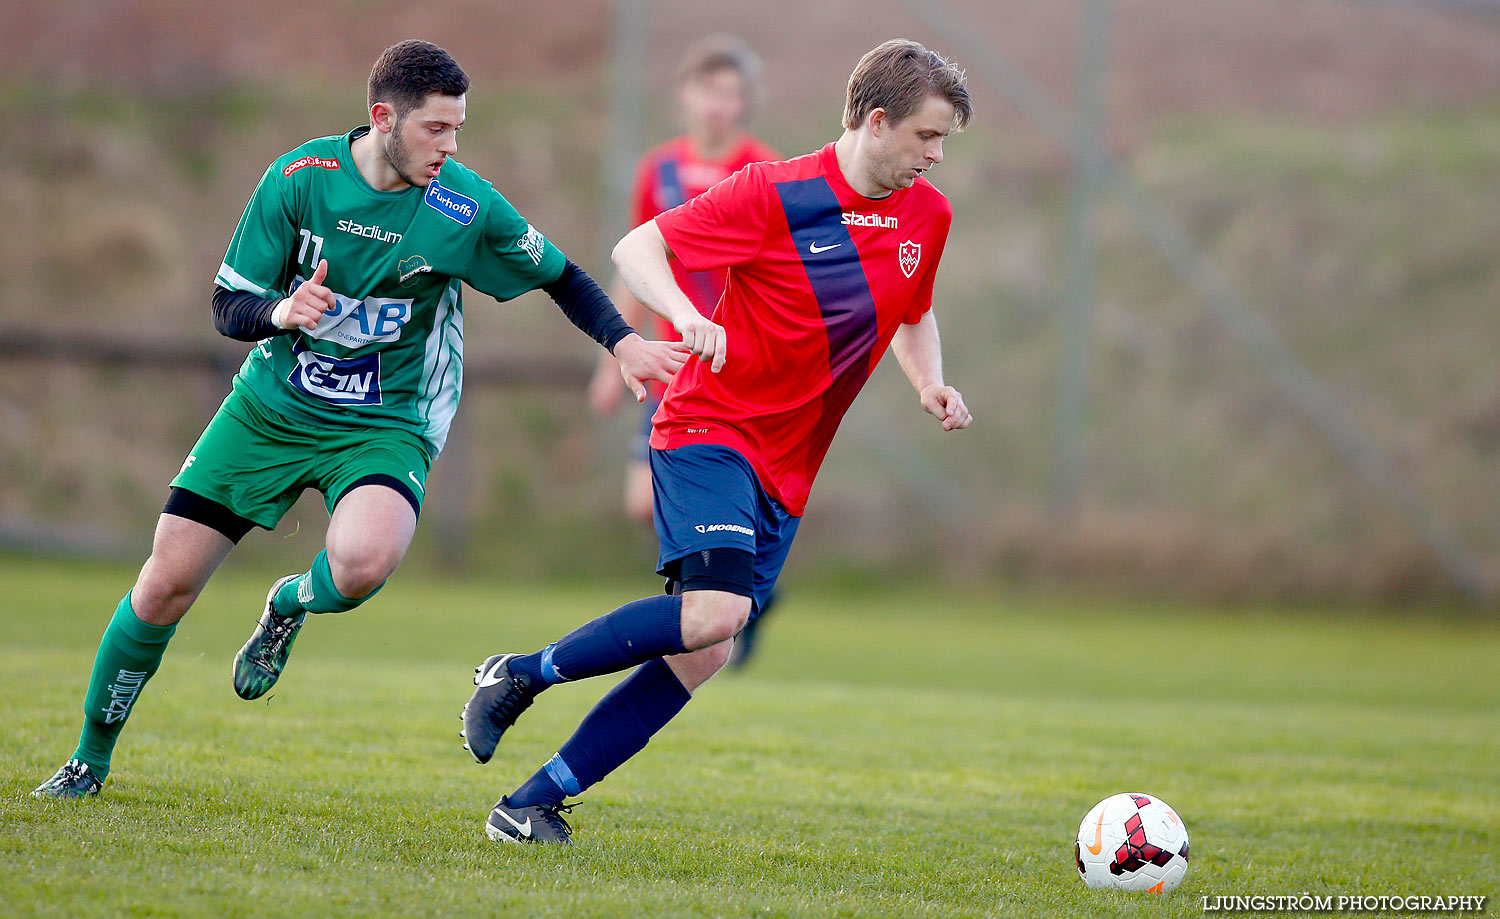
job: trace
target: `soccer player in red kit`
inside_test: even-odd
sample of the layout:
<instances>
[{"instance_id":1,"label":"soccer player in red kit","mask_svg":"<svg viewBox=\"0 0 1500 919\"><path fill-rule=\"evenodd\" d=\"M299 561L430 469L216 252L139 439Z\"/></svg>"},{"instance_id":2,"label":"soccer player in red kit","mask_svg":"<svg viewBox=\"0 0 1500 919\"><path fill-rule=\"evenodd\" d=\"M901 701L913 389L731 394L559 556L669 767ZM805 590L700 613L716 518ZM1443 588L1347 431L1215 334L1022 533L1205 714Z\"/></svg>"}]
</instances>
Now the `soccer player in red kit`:
<instances>
[{"instance_id":1,"label":"soccer player in red kit","mask_svg":"<svg viewBox=\"0 0 1500 919\"><path fill-rule=\"evenodd\" d=\"M966 125L973 114L962 70L916 42L896 38L864 55L848 81L843 136L817 152L783 162L752 164L706 193L631 231L615 248L615 266L637 300L670 320L694 356L674 378L654 419L651 459L661 572L673 589L666 595L634 601L579 628L535 653L493 655L480 666L464 717L466 745L479 762L488 762L502 734L547 686L639 666L597 704L555 756L491 810L485 828L491 839L513 842L570 842L563 799L582 792L640 750L728 660L735 635L773 587L795 534L809 491L840 420L888 346L917 391L920 403L947 430L965 429L972 419L959 392L943 382L937 325L930 308L933 282L951 221L951 205L922 175L942 160L943 139ZM669 257L691 270L728 267L726 291L711 319L704 319L672 277Z\"/></svg>"}]
</instances>

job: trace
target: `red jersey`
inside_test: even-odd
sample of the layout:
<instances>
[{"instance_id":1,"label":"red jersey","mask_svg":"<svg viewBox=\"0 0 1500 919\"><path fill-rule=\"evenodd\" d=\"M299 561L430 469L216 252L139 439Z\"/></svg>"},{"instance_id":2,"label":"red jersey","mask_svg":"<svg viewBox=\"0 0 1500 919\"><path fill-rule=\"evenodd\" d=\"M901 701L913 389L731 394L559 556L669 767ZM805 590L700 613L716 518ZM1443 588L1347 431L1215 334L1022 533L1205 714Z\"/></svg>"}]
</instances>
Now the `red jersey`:
<instances>
[{"instance_id":1,"label":"red jersey","mask_svg":"<svg viewBox=\"0 0 1500 919\"><path fill-rule=\"evenodd\" d=\"M831 143L818 152L782 162L752 164L704 194L655 218L669 248L688 271L727 268L727 286L712 319L727 330L727 361L719 375L703 361L691 360L676 374L655 417L650 445L659 450L704 443L728 446L742 453L756 470L762 487L795 517L803 513L810 488L840 420L889 345L899 325L918 322L931 305L934 278L951 223L952 209L946 198L924 178L879 200L864 197L847 185Z\"/></svg>"},{"instance_id":2,"label":"red jersey","mask_svg":"<svg viewBox=\"0 0 1500 919\"><path fill-rule=\"evenodd\" d=\"M661 213L696 197L751 163L781 158L778 153L751 135L745 134L724 156L716 159L707 159L700 157L690 137L682 136L666 142L648 151L639 162L632 200L632 227L643 224ZM704 316L711 315L725 288L725 270L721 267L699 272L689 272L678 262L673 264L673 271L678 285ZM673 326L665 320L651 314L656 321L656 339L676 341L679 337Z\"/></svg>"}]
</instances>

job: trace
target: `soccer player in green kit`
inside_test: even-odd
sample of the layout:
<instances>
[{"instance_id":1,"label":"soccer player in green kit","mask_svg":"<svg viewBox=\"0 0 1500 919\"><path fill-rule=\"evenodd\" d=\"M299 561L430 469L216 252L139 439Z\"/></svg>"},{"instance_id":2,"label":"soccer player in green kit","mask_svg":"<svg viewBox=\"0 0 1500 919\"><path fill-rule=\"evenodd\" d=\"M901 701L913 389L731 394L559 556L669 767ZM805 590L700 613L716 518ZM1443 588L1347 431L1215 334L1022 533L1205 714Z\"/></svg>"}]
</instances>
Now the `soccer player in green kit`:
<instances>
[{"instance_id":1,"label":"soccer player in green kit","mask_svg":"<svg viewBox=\"0 0 1500 919\"><path fill-rule=\"evenodd\" d=\"M462 281L502 301L537 288L546 290L573 323L613 353L638 400L648 379L667 382L684 361L685 346L643 340L625 323L598 285L527 222L488 182L456 161L456 134L464 122L468 76L442 48L411 39L384 50L369 76L369 125L306 143L271 163L246 208L216 278L213 313L216 329L234 339L257 342L234 379L231 392L183 464L158 523L150 556L104 632L85 697L83 730L75 755L32 794L70 799L97 793L107 775L114 744L145 683L155 674L176 625L232 548L254 525L271 530L306 487L321 491L331 516L325 546L306 572L275 581L252 637L234 658L233 686L242 699L260 698L278 679L306 614L347 612L375 595L403 558L413 535L431 462L442 449L460 397L463 344Z\"/></svg>"}]
</instances>

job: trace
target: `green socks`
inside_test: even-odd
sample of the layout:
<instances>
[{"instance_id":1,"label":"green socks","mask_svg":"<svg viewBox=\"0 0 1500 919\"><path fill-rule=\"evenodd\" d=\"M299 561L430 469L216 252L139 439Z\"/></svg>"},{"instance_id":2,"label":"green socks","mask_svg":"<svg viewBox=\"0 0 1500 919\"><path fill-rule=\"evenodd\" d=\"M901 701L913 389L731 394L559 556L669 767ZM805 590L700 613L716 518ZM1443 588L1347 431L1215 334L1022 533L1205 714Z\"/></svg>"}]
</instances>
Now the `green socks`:
<instances>
[{"instance_id":1,"label":"green socks","mask_svg":"<svg viewBox=\"0 0 1500 919\"><path fill-rule=\"evenodd\" d=\"M108 775L113 747L143 687L156 672L176 626L155 626L136 617L129 593L120 602L100 642L84 703L84 722L75 758L89 765L92 772L102 780ZM349 599L336 590L325 550L318 554L308 572L285 583L271 602L278 615L293 615L302 611L314 613L337 613L354 609L380 590L360 599Z\"/></svg>"},{"instance_id":2,"label":"green socks","mask_svg":"<svg viewBox=\"0 0 1500 919\"><path fill-rule=\"evenodd\" d=\"M279 615L288 616L304 611L316 614L329 613L339 613L354 609L374 596L384 585L360 599L350 599L339 593L335 586L325 550L317 555L309 571L289 581L278 590L272 601L273 610Z\"/></svg>"},{"instance_id":3,"label":"green socks","mask_svg":"<svg viewBox=\"0 0 1500 919\"><path fill-rule=\"evenodd\" d=\"M102 780L108 775L113 747L143 687L157 670L167 645L176 629L176 625L160 626L144 622L137 617L128 594L120 602L101 640L84 704L85 719L78 747L73 757L88 764L92 772Z\"/></svg>"}]
</instances>

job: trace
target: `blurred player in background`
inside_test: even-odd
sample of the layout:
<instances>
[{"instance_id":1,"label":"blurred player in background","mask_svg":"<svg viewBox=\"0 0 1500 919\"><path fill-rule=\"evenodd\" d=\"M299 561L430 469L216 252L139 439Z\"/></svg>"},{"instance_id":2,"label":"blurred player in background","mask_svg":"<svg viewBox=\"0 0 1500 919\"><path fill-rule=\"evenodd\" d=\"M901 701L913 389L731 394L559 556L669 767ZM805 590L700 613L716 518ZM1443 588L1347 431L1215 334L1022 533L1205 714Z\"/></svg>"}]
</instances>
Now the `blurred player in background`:
<instances>
[{"instance_id":1,"label":"blurred player in background","mask_svg":"<svg viewBox=\"0 0 1500 919\"><path fill-rule=\"evenodd\" d=\"M750 163L780 159L779 154L748 131L761 91L761 60L744 42L728 35L712 35L692 44L677 67L675 78L680 114L686 133L650 149L639 161L631 201L631 227L640 226L663 212L693 199ZM640 423L626 467L624 502L627 517L643 527L651 527L653 502L649 450L652 418L659 406L663 387L648 384L649 398L641 410ZM678 261L671 266L677 283L701 314L711 317L724 291L727 270L721 267L689 273ZM596 415L607 416L617 410L622 390L619 364L609 353L601 353L589 390L589 401ZM679 337L669 320L652 315L634 299L618 276L609 293L628 322L640 328L654 321L653 338L669 340ZM754 652L758 631L774 602L774 597L750 620L737 640L731 666L745 666Z\"/></svg>"},{"instance_id":2,"label":"blurred player in background","mask_svg":"<svg viewBox=\"0 0 1500 919\"><path fill-rule=\"evenodd\" d=\"M842 137L817 152L782 162L752 164L709 191L632 230L613 250L616 267L635 298L672 323L694 355L671 382L656 417L650 443L659 572L676 586L671 593L626 604L531 654L496 654L477 667L476 688L463 713L466 746L480 763L489 761L501 736L547 686L637 668L607 693L552 758L490 811L485 832L496 841L567 843L564 799L589 788L640 750L728 660L735 636L773 588L797 530L813 481L841 419L889 346L922 405L948 432L968 427L972 419L960 393L943 380L938 328L931 309L934 280L953 216L949 202L922 174L942 161L944 138L967 125L973 113L963 71L916 42L896 38L865 54L848 80ZM726 291L711 321L702 316L670 270L673 257L689 270L728 268Z\"/></svg>"},{"instance_id":3,"label":"blurred player in background","mask_svg":"<svg viewBox=\"0 0 1500 919\"><path fill-rule=\"evenodd\" d=\"M98 793L109 771L113 747L145 684L156 672L177 624L237 542L254 526L272 530L306 487L321 491L331 516L325 544L307 571L274 582L254 632L233 661L233 688L243 699L258 699L276 683L307 614L351 611L375 595L402 560L413 536L431 463L441 451L460 397L463 335L461 281L504 301L538 287L548 292L572 322L613 353L638 398L645 398L643 379L668 381L683 361L683 345L643 341L621 317L596 283L528 223L491 184L453 159L465 114L469 78L445 50L412 39L387 48L373 67L368 84L369 126L307 142L270 164L248 204L217 275L213 299L214 326L227 337L256 343L233 381L232 390L173 479L148 560L104 632L85 695L83 731L75 754L33 795L71 799Z\"/></svg>"}]
</instances>

